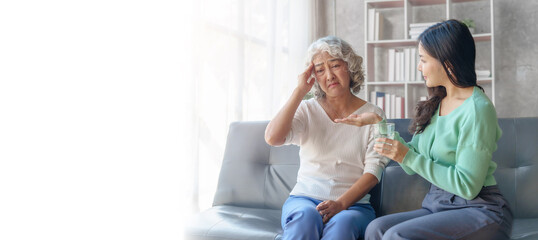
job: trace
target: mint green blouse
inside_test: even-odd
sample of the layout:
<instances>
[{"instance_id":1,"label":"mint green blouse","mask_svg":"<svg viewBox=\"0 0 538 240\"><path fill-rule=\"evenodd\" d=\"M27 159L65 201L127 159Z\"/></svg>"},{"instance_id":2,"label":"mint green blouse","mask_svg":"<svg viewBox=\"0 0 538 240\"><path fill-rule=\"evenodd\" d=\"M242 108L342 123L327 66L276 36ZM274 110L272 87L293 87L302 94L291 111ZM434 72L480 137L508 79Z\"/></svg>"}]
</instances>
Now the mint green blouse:
<instances>
[{"instance_id":1,"label":"mint green blouse","mask_svg":"<svg viewBox=\"0 0 538 240\"><path fill-rule=\"evenodd\" d=\"M395 138L409 147L409 151L400 164L406 173L411 175L416 173L438 187L468 200L474 199L478 194L483 186L489 186L497 184L493 174L497 166L492 160L492 153L497 149L497 141L501 136L502 132L498 124L495 108L487 96L479 88L474 87L472 96L467 99L457 108L447 115L439 117L439 106L429 124L422 133L414 135L410 143L406 143L397 133Z\"/></svg>"}]
</instances>

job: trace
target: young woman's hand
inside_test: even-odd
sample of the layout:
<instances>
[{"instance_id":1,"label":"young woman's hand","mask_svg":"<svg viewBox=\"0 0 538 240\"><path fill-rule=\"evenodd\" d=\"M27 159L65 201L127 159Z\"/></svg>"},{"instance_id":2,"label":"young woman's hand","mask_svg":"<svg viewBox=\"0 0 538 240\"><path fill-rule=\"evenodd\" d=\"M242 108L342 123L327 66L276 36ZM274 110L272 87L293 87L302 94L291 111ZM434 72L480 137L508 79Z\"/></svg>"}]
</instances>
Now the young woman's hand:
<instances>
[{"instance_id":1,"label":"young woman's hand","mask_svg":"<svg viewBox=\"0 0 538 240\"><path fill-rule=\"evenodd\" d=\"M405 144L403 144L397 140L395 140L387 138L378 138L377 140L376 138L376 143L374 146L374 150L380 154L384 156L397 162L402 163L403 160L409 149Z\"/></svg>"},{"instance_id":2,"label":"young woman's hand","mask_svg":"<svg viewBox=\"0 0 538 240\"><path fill-rule=\"evenodd\" d=\"M336 124L337 123L341 123L358 126L360 127L363 126L377 123L381 121L382 119L380 116L375 113L371 112L365 112L367 113L357 114L352 114L345 118L341 119L335 119Z\"/></svg>"},{"instance_id":3,"label":"young woman's hand","mask_svg":"<svg viewBox=\"0 0 538 240\"><path fill-rule=\"evenodd\" d=\"M315 79L312 74L314 69L314 67L313 63L310 63L304 72L298 76L298 81L297 90L299 90L301 94L306 95L311 89L315 82Z\"/></svg>"},{"instance_id":4,"label":"young woman's hand","mask_svg":"<svg viewBox=\"0 0 538 240\"><path fill-rule=\"evenodd\" d=\"M331 218L338 213L343 210L345 210L344 206L341 202L337 201L330 200L326 200L317 205L316 209L320 214L322 217L324 223L327 223L329 220Z\"/></svg>"}]
</instances>

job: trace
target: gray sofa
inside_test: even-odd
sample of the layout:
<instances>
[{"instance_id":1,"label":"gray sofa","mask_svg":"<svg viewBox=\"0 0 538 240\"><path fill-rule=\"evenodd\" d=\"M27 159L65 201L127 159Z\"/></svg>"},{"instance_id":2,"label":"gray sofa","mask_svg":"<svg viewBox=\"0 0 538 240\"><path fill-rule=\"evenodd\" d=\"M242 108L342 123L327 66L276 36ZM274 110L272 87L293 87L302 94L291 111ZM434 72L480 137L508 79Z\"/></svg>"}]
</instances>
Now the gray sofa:
<instances>
[{"instance_id":1,"label":"gray sofa","mask_svg":"<svg viewBox=\"0 0 538 240\"><path fill-rule=\"evenodd\" d=\"M214 198L213 207L196 215L189 223L185 230L186 239L280 239L282 230L280 224L281 207L295 183L298 169L298 146L271 147L264 142L264 131L268 122L234 122L230 127L216 194ZM498 166L495 176L502 192L511 204L515 219L511 239L538 239L538 118L508 118L498 120L504 134L498 143L498 148L493 157ZM420 208L422 200L429 188L429 183L417 175L409 176L392 160L385 170L381 181L371 192L371 202L378 216ZM409 119L389 120L396 123L396 129L408 141L412 135L407 133Z\"/></svg>"}]
</instances>

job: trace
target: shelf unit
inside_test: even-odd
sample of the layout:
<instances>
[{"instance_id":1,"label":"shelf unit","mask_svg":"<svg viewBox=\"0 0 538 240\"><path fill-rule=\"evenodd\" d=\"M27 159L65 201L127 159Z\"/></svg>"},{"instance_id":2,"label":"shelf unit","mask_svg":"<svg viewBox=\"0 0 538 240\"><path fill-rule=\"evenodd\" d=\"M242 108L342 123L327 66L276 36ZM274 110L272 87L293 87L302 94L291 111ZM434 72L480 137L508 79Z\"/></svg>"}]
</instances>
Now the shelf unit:
<instances>
[{"instance_id":1,"label":"shelf unit","mask_svg":"<svg viewBox=\"0 0 538 240\"><path fill-rule=\"evenodd\" d=\"M423 22L414 20L423 16L416 13L422 8L445 8L437 12L441 14L426 22L437 22L453 18L461 20L467 18L476 19L481 18L481 22L476 25L477 33L473 35L477 49L477 67L480 54L487 57L480 59L482 63L491 73L490 77L478 78L478 84L483 87L495 105L495 80L494 27L493 0L365 0L364 24L365 36L365 71L366 77L364 85L365 99L370 100L371 91L382 91L392 94L399 93L404 97L405 115L406 119L412 117L412 111L418 102L420 96L427 96L427 90L421 75L419 81L393 81L389 82L384 73L389 70L381 62L387 62L387 53L389 48L397 48L416 47L419 43L409 36L409 24ZM385 32L385 37L379 40L369 40L369 12L371 8L377 11L387 11L390 20L385 19L383 23L393 26L390 30L391 36L387 37ZM479 2L476 11L467 9L472 2ZM489 46L479 48L479 44L489 44ZM486 13L489 17L483 18ZM457 9L462 10L459 14ZM457 4L468 4L462 6Z\"/></svg>"}]
</instances>

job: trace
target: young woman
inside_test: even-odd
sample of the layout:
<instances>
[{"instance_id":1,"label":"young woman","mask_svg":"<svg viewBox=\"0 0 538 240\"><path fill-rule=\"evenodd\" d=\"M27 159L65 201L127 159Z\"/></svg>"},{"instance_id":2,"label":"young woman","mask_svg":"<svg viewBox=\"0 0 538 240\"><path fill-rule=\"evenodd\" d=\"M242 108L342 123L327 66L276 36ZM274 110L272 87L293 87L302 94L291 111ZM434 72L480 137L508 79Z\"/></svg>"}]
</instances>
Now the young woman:
<instances>
[{"instance_id":1,"label":"young woman","mask_svg":"<svg viewBox=\"0 0 538 240\"><path fill-rule=\"evenodd\" d=\"M375 218L375 213L369 202L368 191L378 183L387 161L374 151L373 127L368 126L360 127L337 123L346 119L359 125L364 124L359 116L371 116L384 115L381 109L357 97L352 93L358 93L363 82L362 58L356 54L348 43L336 37L329 36L318 40L308 48L308 69L298 77L298 85L289 100L267 126L265 137L267 143L274 146L285 144L294 144L300 146L300 167L298 173L297 182L283 206L281 222L283 229L283 239L355 239L363 237L367 224ZM303 101L304 96L310 91L313 86L315 98Z\"/></svg>"},{"instance_id":2,"label":"young woman","mask_svg":"<svg viewBox=\"0 0 538 240\"><path fill-rule=\"evenodd\" d=\"M407 143L397 134L396 140L382 139L374 145L377 152L399 163L408 174L418 174L432 183L430 190L423 201L421 209L413 211L387 215L372 221L367 228L365 239L509 239L512 222L512 214L507 202L497 187L493 174L496 168L496 163L492 161L492 154L497 148L496 143L502 133L498 125L495 107L477 84L475 70L475 46L473 38L467 27L457 20L449 20L437 24L429 28L419 36L419 51L420 61L418 67L422 74L430 91L430 98L426 101L419 103L415 118L410 128L415 134L411 142Z\"/></svg>"}]
</instances>

